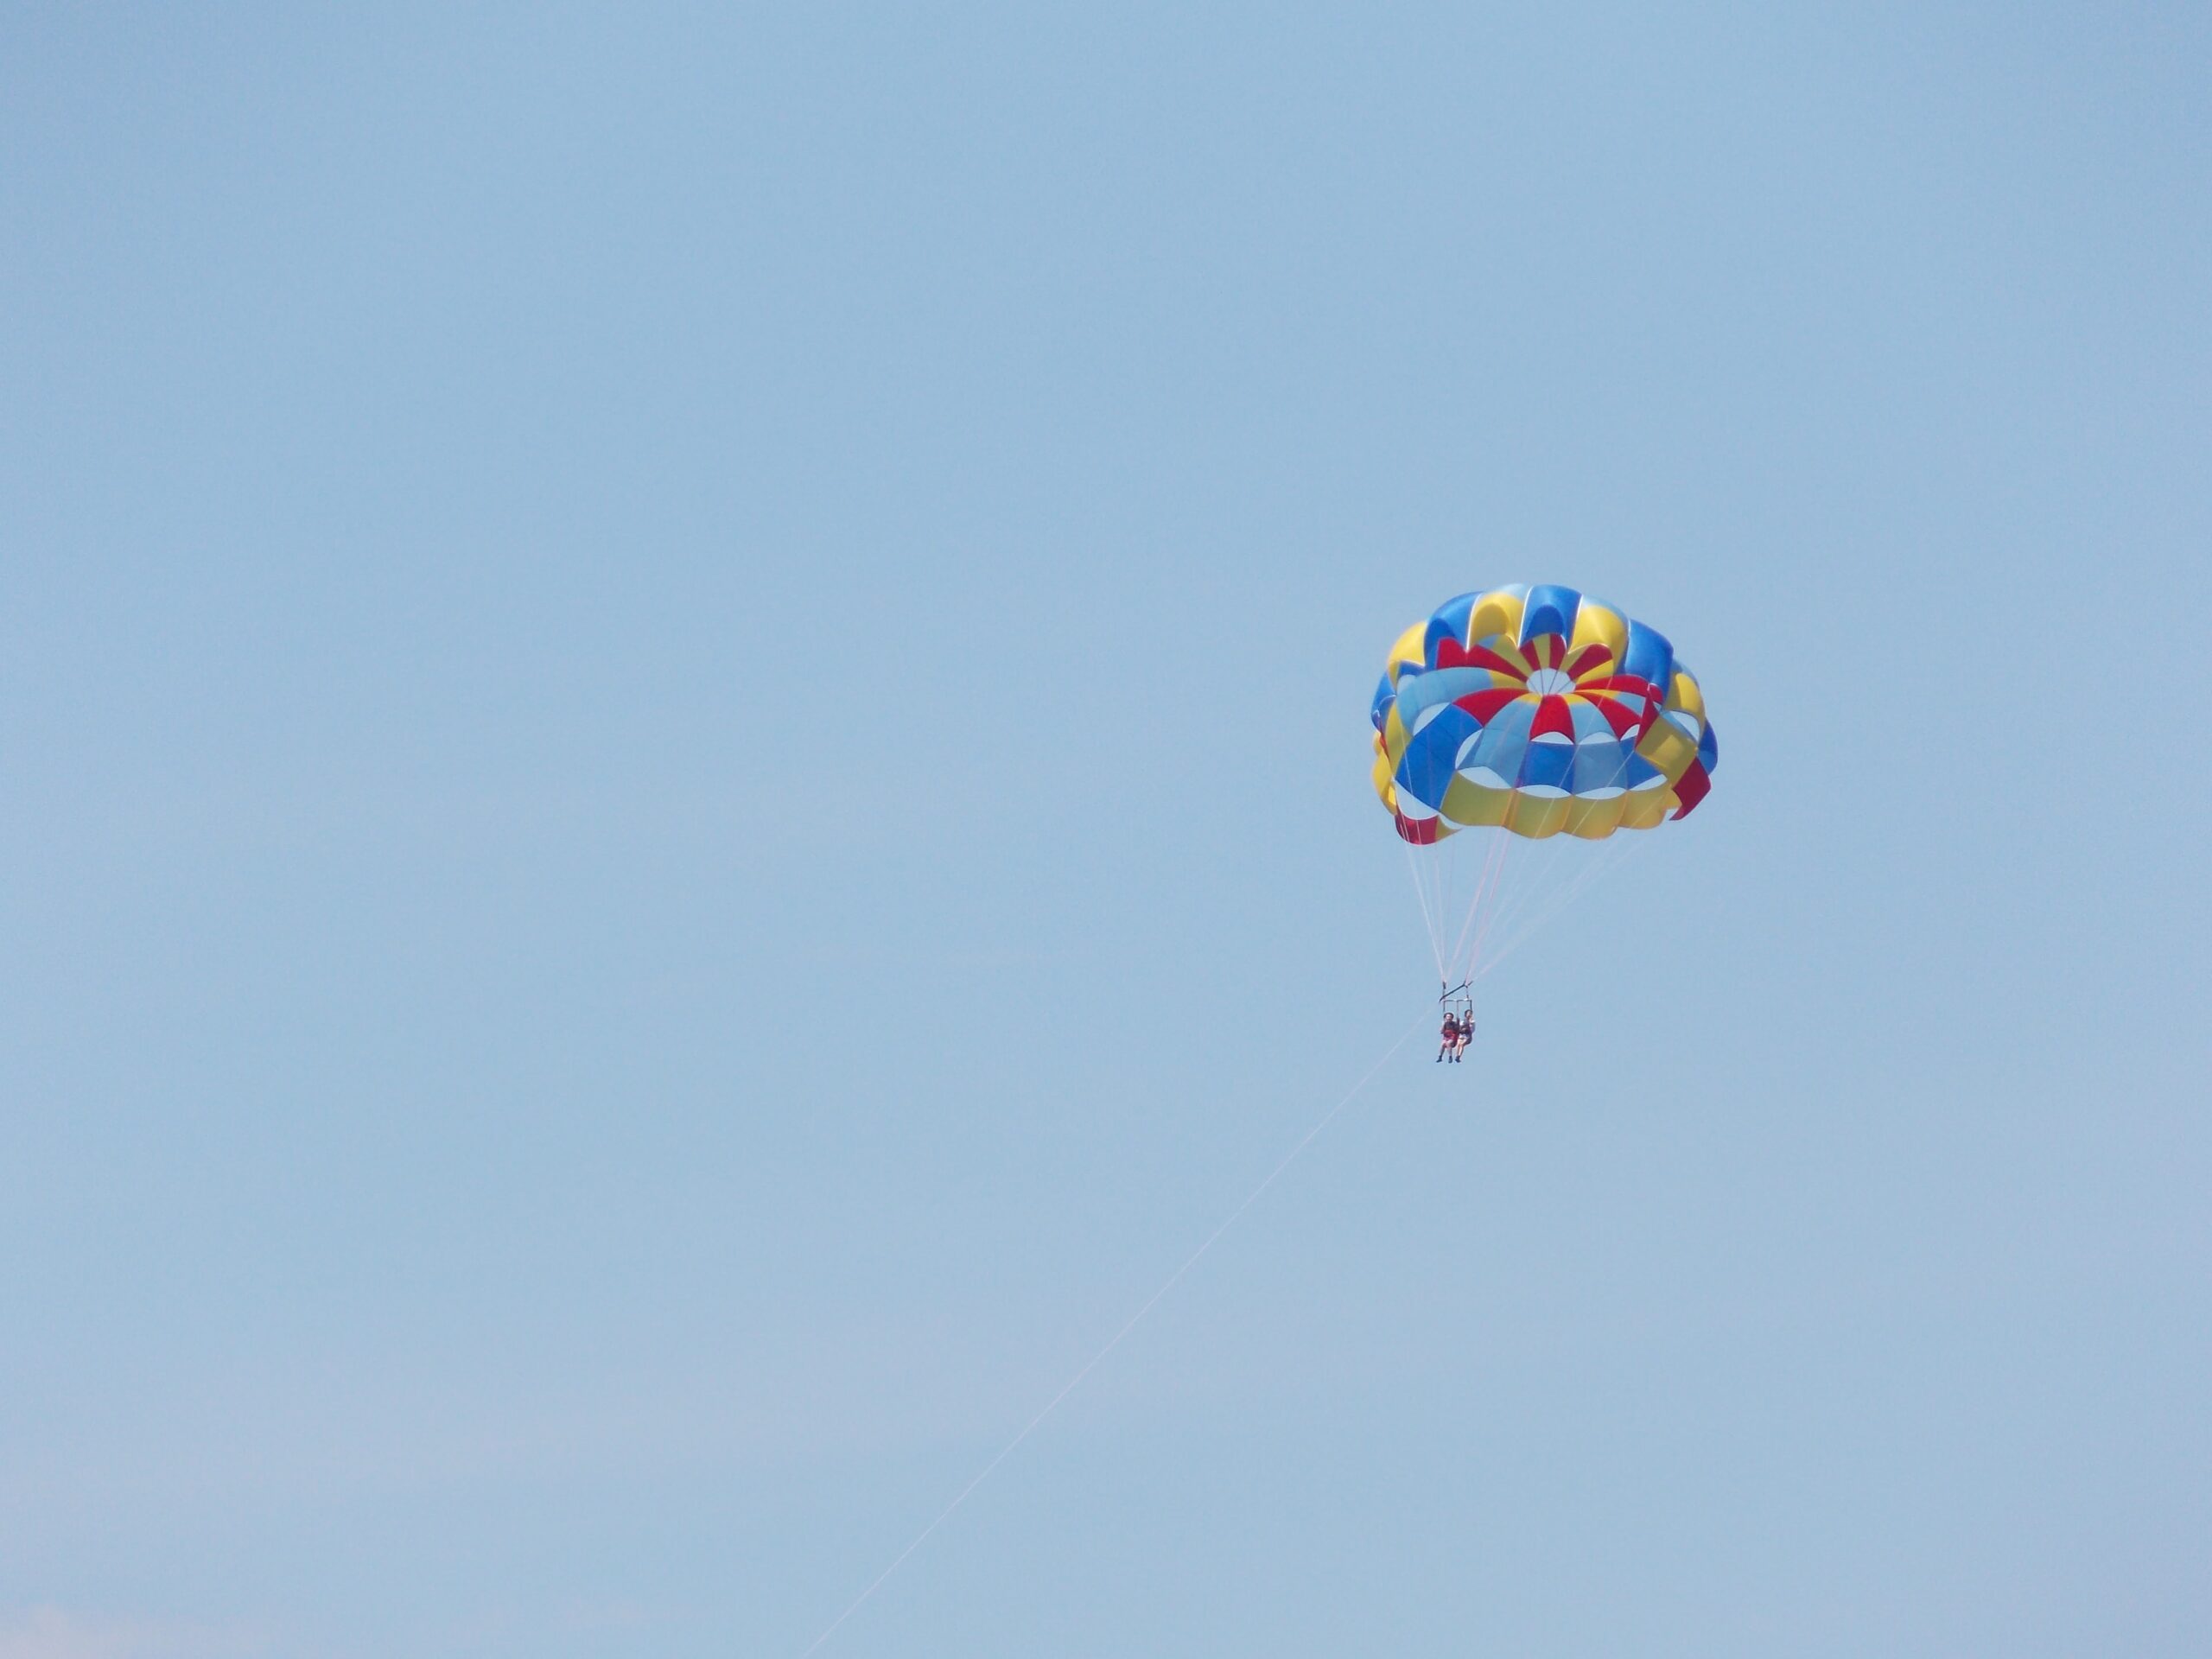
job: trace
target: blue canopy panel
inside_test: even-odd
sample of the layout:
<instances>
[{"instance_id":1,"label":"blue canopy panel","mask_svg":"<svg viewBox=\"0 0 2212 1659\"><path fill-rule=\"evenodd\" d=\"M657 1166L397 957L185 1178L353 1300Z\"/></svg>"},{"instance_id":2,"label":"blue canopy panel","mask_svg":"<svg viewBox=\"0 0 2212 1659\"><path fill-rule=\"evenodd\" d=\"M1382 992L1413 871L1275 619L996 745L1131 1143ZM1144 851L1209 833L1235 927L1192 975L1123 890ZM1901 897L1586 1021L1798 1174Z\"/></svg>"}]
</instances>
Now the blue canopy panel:
<instances>
[{"instance_id":1,"label":"blue canopy panel","mask_svg":"<svg viewBox=\"0 0 2212 1659\"><path fill-rule=\"evenodd\" d=\"M1673 649L1666 637L1641 623L1631 620L1620 672L1642 678L1657 688L1662 699L1673 678Z\"/></svg>"},{"instance_id":2,"label":"blue canopy panel","mask_svg":"<svg viewBox=\"0 0 2212 1659\"><path fill-rule=\"evenodd\" d=\"M1439 607L1429 618L1424 634L1424 658L1432 665L1436 662L1439 644L1446 638L1464 640L1478 594L1471 592L1456 596Z\"/></svg>"},{"instance_id":3,"label":"blue canopy panel","mask_svg":"<svg viewBox=\"0 0 2212 1659\"><path fill-rule=\"evenodd\" d=\"M1414 799L1433 810L1439 810L1454 772L1462 747L1481 729L1471 715L1447 703L1412 736L1395 773L1397 785Z\"/></svg>"},{"instance_id":4,"label":"blue canopy panel","mask_svg":"<svg viewBox=\"0 0 2212 1659\"><path fill-rule=\"evenodd\" d=\"M1529 742L1522 751L1518 775L1514 780L1518 786L1567 791L1572 774L1576 747L1571 741L1548 735Z\"/></svg>"},{"instance_id":5,"label":"blue canopy panel","mask_svg":"<svg viewBox=\"0 0 2212 1659\"><path fill-rule=\"evenodd\" d=\"M1575 744L1570 791L1580 797L1618 791L1625 787L1625 774L1631 751L1608 734Z\"/></svg>"},{"instance_id":6,"label":"blue canopy panel","mask_svg":"<svg viewBox=\"0 0 2212 1659\"><path fill-rule=\"evenodd\" d=\"M1535 713L1533 699L1508 703L1484 728L1471 752L1462 760L1460 769L1470 772L1480 769L1493 774L1496 786L1510 786L1517 776Z\"/></svg>"},{"instance_id":7,"label":"blue canopy panel","mask_svg":"<svg viewBox=\"0 0 2212 1659\"><path fill-rule=\"evenodd\" d=\"M1581 597L1580 591L1564 586L1541 585L1529 588L1525 602L1518 644L1524 645L1535 638L1550 633L1571 639Z\"/></svg>"}]
</instances>

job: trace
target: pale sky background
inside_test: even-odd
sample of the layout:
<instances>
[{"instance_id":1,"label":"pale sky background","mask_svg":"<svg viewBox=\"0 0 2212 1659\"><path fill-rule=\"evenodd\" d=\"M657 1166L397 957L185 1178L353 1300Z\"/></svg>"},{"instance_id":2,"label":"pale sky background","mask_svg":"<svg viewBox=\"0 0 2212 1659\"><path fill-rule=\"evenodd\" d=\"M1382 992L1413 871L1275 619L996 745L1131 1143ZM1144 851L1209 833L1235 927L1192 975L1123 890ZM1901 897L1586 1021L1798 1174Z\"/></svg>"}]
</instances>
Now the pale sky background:
<instances>
[{"instance_id":1,"label":"pale sky background","mask_svg":"<svg viewBox=\"0 0 2212 1659\"><path fill-rule=\"evenodd\" d=\"M7 7L0 37L0 1659L795 1657L1417 1017L1434 985L1402 858L1368 785L1367 699L1390 639L1449 594L1504 581L1575 583L1666 629L1706 684L1724 750L1715 793L1491 978L1477 1064L1454 1076L1411 1045L1077 1393L822 1650L842 1659L1342 1659L1342 1656L2199 1656L2212 1649L2212 1272L2203 560L2212 519L2212 20L2177 5L1864 7Z\"/></svg>"}]
</instances>

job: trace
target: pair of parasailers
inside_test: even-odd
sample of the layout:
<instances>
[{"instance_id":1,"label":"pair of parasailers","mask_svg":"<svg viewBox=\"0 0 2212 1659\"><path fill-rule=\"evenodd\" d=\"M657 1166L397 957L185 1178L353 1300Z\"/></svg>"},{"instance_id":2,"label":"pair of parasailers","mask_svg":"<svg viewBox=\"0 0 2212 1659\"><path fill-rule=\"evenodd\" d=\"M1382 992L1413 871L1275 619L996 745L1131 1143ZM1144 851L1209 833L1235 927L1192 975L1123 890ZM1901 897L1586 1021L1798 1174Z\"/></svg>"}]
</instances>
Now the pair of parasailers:
<instances>
[{"instance_id":1,"label":"pair of parasailers","mask_svg":"<svg viewBox=\"0 0 2212 1659\"><path fill-rule=\"evenodd\" d=\"M1441 1044L1437 1061L1459 1063L1476 1028L1476 1024L1470 1008L1463 1017L1456 1012L1446 1012L1441 1029Z\"/></svg>"}]
</instances>

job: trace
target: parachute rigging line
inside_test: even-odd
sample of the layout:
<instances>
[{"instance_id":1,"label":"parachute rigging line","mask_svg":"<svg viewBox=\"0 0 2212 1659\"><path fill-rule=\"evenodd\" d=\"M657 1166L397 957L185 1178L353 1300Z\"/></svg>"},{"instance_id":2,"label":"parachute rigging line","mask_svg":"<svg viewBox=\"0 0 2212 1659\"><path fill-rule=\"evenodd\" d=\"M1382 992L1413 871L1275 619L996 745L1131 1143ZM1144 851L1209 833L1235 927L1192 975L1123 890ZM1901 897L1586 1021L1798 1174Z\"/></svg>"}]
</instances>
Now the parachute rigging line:
<instances>
[{"instance_id":1,"label":"parachute rigging line","mask_svg":"<svg viewBox=\"0 0 2212 1659\"><path fill-rule=\"evenodd\" d=\"M903 1565L1094 1371L1291 1166L1341 1112L1360 1095L1429 1017L1426 1013L1402 1033L1348 1091L1316 1120L1288 1152L1046 1405L976 1474L958 1493L804 1649L800 1659L809 1659Z\"/></svg>"},{"instance_id":2,"label":"parachute rigging line","mask_svg":"<svg viewBox=\"0 0 2212 1659\"><path fill-rule=\"evenodd\" d=\"M1411 843L1402 842L1414 886L1425 929L1427 932L1440 980L1449 977L1436 922L1436 906L1432 905L1420 864Z\"/></svg>"},{"instance_id":3,"label":"parachute rigging line","mask_svg":"<svg viewBox=\"0 0 2212 1659\"><path fill-rule=\"evenodd\" d=\"M1493 955L1475 971L1477 978L1489 972L1561 912L1644 843L1638 840L1605 847L1554 899L1507 939Z\"/></svg>"},{"instance_id":4,"label":"parachute rigging line","mask_svg":"<svg viewBox=\"0 0 2212 1659\"><path fill-rule=\"evenodd\" d=\"M1498 884L1502 880L1506 851L1512 838L1502 831L1492 836L1491 846L1485 849L1484 863L1467 914L1453 948L1451 967L1465 979L1471 974L1473 957L1467 952L1468 937L1487 904L1495 905ZM1476 948L1478 951L1480 935L1477 936Z\"/></svg>"}]
</instances>

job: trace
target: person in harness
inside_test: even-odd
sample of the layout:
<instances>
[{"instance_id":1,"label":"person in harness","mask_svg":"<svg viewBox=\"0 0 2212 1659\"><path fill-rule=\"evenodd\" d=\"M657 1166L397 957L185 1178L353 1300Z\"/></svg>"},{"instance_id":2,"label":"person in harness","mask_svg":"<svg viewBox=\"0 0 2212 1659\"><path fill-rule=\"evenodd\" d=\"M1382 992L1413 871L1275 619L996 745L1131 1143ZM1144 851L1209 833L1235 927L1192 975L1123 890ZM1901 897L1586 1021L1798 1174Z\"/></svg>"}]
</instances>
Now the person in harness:
<instances>
[{"instance_id":1,"label":"person in harness","mask_svg":"<svg viewBox=\"0 0 2212 1659\"><path fill-rule=\"evenodd\" d=\"M1470 982L1465 981L1444 988L1439 1001L1444 1011L1438 1062L1460 1063L1476 1028L1472 1009Z\"/></svg>"}]
</instances>

